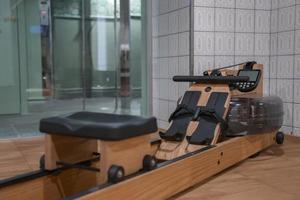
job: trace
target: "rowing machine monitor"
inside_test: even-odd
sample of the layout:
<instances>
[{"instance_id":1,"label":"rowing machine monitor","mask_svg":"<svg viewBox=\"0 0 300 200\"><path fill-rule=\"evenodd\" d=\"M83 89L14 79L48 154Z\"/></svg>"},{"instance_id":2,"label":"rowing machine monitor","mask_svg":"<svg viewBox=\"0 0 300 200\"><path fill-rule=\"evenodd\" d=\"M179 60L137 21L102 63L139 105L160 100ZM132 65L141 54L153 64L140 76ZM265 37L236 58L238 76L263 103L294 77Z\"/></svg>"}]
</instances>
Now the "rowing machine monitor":
<instances>
[{"instance_id":1,"label":"rowing machine monitor","mask_svg":"<svg viewBox=\"0 0 300 200\"><path fill-rule=\"evenodd\" d=\"M252 69L251 70L247 69L242 69L238 71L238 77L249 77L249 80L245 81L241 81L236 83L236 88L241 92L249 92L254 90L257 86L259 82L261 74L261 72L260 70L256 70Z\"/></svg>"}]
</instances>

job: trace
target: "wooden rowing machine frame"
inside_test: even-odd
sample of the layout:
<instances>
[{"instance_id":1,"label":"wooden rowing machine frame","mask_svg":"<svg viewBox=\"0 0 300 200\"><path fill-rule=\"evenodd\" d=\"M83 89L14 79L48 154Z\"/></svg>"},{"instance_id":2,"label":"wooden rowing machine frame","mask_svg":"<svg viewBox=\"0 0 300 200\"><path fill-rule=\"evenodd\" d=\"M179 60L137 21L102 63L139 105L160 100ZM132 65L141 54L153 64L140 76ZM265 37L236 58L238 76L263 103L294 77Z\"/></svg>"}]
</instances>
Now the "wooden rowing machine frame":
<instances>
[{"instance_id":1,"label":"wooden rowing machine frame","mask_svg":"<svg viewBox=\"0 0 300 200\"><path fill-rule=\"evenodd\" d=\"M136 160L140 160L143 155L147 154L156 155L158 159L167 160L158 164L157 168L148 172L141 171L136 173L136 166L128 173L128 177L116 184L101 184L107 180L107 176L99 178L99 173L80 169L67 169L55 174L51 173L32 179L30 179L5 186L0 188L0 199L47 199L75 198L87 200L98 199L134 199L166 199L196 184L201 182L225 169L238 163L276 143L276 137L277 131L261 134L253 135L249 135L227 139L221 141L219 137L219 131L216 131L214 141L209 146L187 145L186 141L179 144L180 150L174 150L174 144L167 141L163 141L159 143L154 142L150 148L149 143L149 134L147 139L143 138L133 139L136 141L126 141L116 145L110 143L101 142L94 140L79 139L69 140L71 138L58 138L46 136L46 155L46 168L53 169L56 173L57 161L63 158L71 162L84 160L90 156L92 152L101 152L101 161L91 163L91 167L100 168L105 171L109 165L115 162L114 160L123 160L122 163L126 162L126 157L139 150ZM235 90L230 92L228 86L224 85L217 85L212 87L214 91L228 91L230 96L257 97L262 97L263 93L263 80L262 77L256 89L249 93L242 93ZM221 70L223 75L236 75L237 70L227 69ZM201 84L193 84L189 90L202 90L205 85ZM72 156L63 152L70 146L73 147ZM122 153L125 149L132 145L136 145L133 151ZM198 105L204 105L207 100L208 96L199 100ZM117 157L110 158L106 152L115 151ZM196 122L191 122L187 134L191 133ZM166 148L174 152L167 155L161 151ZM256 64L253 68L263 70L263 65ZM63 143L62 149L54 148L59 143ZM151 137L157 139L159 133L154 133ZM132 165L141 167L141 162ZM141 145L137 145L138 140L142 140ZM105 159L103 161L102 154L106 154ZM130 163L125 164L130 166Z\"/></svg>"}]
</instances>

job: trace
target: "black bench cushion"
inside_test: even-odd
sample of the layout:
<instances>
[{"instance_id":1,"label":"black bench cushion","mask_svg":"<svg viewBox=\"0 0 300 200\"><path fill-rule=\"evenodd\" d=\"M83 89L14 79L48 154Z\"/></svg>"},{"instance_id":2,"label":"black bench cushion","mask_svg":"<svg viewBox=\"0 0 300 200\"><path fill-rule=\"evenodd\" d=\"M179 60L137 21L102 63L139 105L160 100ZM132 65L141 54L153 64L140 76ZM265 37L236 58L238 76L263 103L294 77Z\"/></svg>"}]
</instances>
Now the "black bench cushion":
<instances>
[{"instance_id":1,"label":"black bench cushion","mask_svg":"<svg viewBox=\"0 0 300 200\"><path fill-rule=\"evenodd\" d=\"M40 120L40 131L44 133L78 137L87 138L91 138L111 141L127 139L133 137L149 134L157 131L157 126L156 119L153 117L147 118L135 116L125 115L110 114L104 113L82 112L79 112L68 115L47 118Z\"/></svg>"}]
</instances>

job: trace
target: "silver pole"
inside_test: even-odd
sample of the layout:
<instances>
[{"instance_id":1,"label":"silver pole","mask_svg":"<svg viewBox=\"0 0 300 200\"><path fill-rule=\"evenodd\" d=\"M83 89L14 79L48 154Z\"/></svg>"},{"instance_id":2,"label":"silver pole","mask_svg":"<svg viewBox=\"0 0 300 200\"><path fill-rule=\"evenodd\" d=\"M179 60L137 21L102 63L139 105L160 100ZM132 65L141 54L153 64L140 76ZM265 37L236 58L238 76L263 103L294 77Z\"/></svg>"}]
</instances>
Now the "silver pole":
<instances>
[{"instance_id":1,"label":"silver pole","mask_svg":"<svg viewBox=\"0 0 300 200\"><path fill-rule=\"evenodd\" d=\"M86 66L85 62L86 46L85 42L86 38L85 29L85 0L82 0L81 3L82 7L81 18L82 19L81 24L82 42L82 50L81 67L82 83L83 101L83 110L86 110L86 86L85 69Z\"/></svg>"},{"instance_id":2,"label":"silver pole","mask_svg":"<svg viewBox=\"0 0 300 200\"><path fill-rule=\"evenodd\" d=\"M118 73L119 69L118 65L119 65L118 59L118 55L117 38L117 4L117 0L114 0L114 38L115 56L114 62L115 72L115 106L114 113L116 113L118 108L118 94L119 96L118 89L118 77L119 79Z\"/></svg>"}]
</instances>

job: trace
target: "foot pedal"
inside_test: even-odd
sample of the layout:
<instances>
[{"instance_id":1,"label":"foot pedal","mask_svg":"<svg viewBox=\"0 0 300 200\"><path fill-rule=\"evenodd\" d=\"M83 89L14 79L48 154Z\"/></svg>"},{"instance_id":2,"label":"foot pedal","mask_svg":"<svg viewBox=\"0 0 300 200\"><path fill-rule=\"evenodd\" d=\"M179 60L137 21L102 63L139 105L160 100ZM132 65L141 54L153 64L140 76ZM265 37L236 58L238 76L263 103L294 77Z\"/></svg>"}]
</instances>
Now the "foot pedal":
<instances>
[{"instance_id":1,"label":"foot pedal","mask_svg":"<svg viewBox=\"0 0 300 200\"><path fill-rule=\"evenodd\" d=\"M197 107L198 102L201 96L201 92L199 91L186 91L181 102L177 107L175 111L172 114L169 119L169 122L171 122L171 125L169 129L164 133L160 132L160 137L165 140L170 141L182 141L185 137L188 126L193 117Z\"/></svg>"},{"instance_id":2,"label":"foot pedal","mask_svg":"<svg viewBox=\"0 0 300 200\"><path fill-rule=\"evenodd\" d=\"M197 127L196 129L191 136L187 136L186 138L190 144L201 145L210 145L213 140L216 134L216 129L218 124L221 123L221 128L226 128L226 123L223 117L226 110L225 105L227 100L228 94L229 93L221 92L212 92L207 103L205 107L198 107L194 119L195 120L199 122Z\"/></svg>"}]
</instances>

